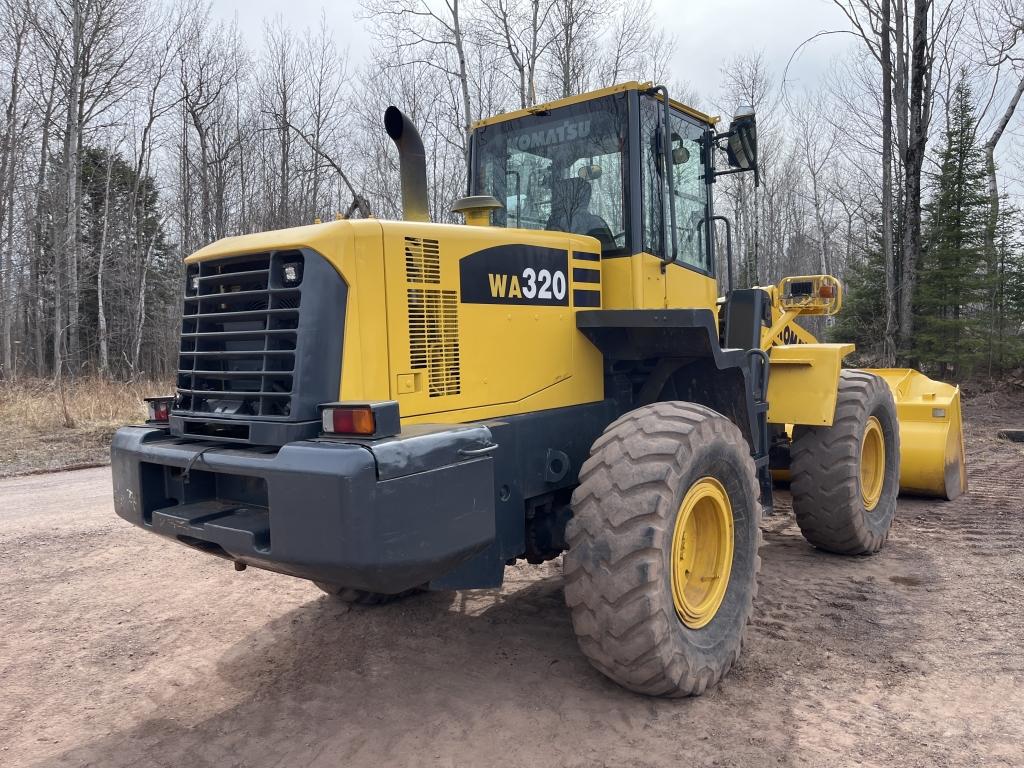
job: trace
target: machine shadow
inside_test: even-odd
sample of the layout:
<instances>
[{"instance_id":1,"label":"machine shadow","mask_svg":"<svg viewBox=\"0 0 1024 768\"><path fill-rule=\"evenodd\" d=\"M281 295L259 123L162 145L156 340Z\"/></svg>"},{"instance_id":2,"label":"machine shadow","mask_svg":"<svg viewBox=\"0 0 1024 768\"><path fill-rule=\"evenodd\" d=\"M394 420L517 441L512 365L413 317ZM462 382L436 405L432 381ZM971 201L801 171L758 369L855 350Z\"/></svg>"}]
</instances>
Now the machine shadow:
<instances>
[{"instance_id":1,"label":"machine shadow","mask_svg":"<svg viewBox=\"0 0 1024 768\"><path fill-rule=\"evenodd\" d=\"M327 597L315 598L255 629L220 657L212 674L176 689L170 699L144 722L65 752L47 765L246 765L311 764L312 754L329 753L333 759L365 759L379 750L387 756L387 745L368 746L381 717L405 719L407 732L428 736L449 721L469 726L494 707L523 708L529 702L556 715L558 702L583 696L643 712L651 703L615 686L592 669L578 650L562 596L561 576L553 575L510 592L488 591L424 594L382 607L350 608ZM191 712L196 702L202 702L207 713L211 697L229 705L197 722Z\"/></svg>"}]
</instances>

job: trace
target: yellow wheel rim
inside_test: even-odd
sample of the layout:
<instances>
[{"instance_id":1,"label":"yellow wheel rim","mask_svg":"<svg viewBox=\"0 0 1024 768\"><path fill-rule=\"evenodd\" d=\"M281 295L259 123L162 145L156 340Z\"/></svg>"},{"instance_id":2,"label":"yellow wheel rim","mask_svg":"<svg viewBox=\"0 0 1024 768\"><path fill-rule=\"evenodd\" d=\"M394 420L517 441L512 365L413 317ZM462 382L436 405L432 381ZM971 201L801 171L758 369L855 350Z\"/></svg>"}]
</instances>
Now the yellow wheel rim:
<instances>
[{"instance_id":1,"label":"yellow wheel rim","mask_svg":"<svg viewBox=\"0 0 1024 768\"><path fill-rule=\"evenodd\" d=\"M883 432L880 423L876 417L872 416L868 419L865 429L861 447L860 468L860 475L861 493L864 506L869 511L874 509L880 498L884 482L885 472L885 444Z\"/></svg>"},{"instance_id":2,"label":"yellow wheel rim","mask_svg":"<svg viewBox=\"0 0 1024 768\"><path fill-rule=\"evenodd\" d=\"M678 616L688 628L697 629L706 625L713 619L723 600L727 589L734 554L734 527L730 501L721 483L713 478L704 476L689 489L679 508L672 539L671 562L671 580L674 604Z\"/></svg>"}]
</instances>

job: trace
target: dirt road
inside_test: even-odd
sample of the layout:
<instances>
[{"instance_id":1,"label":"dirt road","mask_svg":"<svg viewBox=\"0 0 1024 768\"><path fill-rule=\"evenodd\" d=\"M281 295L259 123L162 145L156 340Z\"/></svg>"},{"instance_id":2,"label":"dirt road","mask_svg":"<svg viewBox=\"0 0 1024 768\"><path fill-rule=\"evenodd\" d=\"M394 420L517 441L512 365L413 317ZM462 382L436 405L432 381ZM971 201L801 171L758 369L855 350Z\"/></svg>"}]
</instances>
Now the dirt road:
<instances>
[{"instance_id":1,"label":"dirt road","mask_svg":"<svg viewBox=\"0 0 1024 768\"><path fill-rule=\"evenodd\" d=\"M228 564L144 534L112 515L107 468L0 481L0 765L192 766L564 766L1021 766L1024 758L1024 447L994 440L999 413L978 411L969 432L970 495L952 504L903 499L888 548L877 557L848 559L819 553L804 543L782 498L779 514L766 520L760 599L744 656L721 687L698 700L650 700L622 691L590 668L576 648L561 595L558 565L510 568L504 590L424 595L387 607L345 610L304 582L255 571L236 574Z\"/></svg>"}]
</instances>

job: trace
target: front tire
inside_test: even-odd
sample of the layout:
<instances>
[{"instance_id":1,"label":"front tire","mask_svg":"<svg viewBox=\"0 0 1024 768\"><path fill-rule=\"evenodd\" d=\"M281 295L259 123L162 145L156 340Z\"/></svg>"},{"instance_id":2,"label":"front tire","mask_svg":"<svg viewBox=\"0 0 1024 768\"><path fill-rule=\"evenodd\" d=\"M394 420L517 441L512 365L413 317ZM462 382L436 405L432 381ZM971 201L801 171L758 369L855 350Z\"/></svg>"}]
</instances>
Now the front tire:
<instances>
[{"instance_id":1,"label":"front tire","mask_svg":"<svg viewBox=\"0 0 1024 768\"><path fill-rule=\"evenodd\" d=\"M841 370L834 420L831 427L795 426L791 450L791 489L796 520L805 538L816 547L833 553L853 555L876 553L886 542L895 514L899 487L900 457L899 431L895 401L887 384L878 376L857 370Z\"/></svg>"},{"instance_id":2,"label":"front tire","mask_svg":"<svg viewBox=\"0 0 1024 768\"><path fill-rule=\"evenodd\" d=\"M568 552L564 556L565 595L581 650L596 669L623 686L638 693L672 697L698 695L721 680L738 659L757 588L760 506L754 466L748 445L737 427L721 414L702 406L683 402L664 402L638 408L614 421L594 444L573 497L573 517L567 527Z\"/></svg>"}]
</instances>

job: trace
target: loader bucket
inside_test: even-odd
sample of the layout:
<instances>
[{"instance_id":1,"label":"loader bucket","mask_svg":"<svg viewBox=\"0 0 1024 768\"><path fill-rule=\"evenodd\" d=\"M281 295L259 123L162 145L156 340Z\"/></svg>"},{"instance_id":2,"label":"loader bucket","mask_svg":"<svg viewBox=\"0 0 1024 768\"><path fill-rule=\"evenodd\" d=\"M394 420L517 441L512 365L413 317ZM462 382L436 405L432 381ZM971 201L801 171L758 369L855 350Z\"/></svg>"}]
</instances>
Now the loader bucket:
<instances>
[{"instance_id":1,"label":"loader bucket","mask_svg":"<svg viewBox=\"0 0 1024 768\"><path fill-rule=\"evenodd\" d=\"M883 378L893 392L898 413L901 448L900 492L953 499L967 491L967 483L959 387L932 380L917 370L904 369L864 369Z\"/></svg>"}]
</instances>

